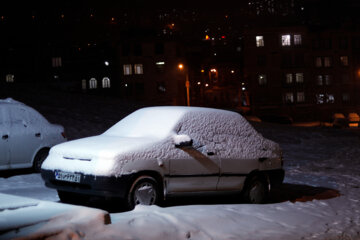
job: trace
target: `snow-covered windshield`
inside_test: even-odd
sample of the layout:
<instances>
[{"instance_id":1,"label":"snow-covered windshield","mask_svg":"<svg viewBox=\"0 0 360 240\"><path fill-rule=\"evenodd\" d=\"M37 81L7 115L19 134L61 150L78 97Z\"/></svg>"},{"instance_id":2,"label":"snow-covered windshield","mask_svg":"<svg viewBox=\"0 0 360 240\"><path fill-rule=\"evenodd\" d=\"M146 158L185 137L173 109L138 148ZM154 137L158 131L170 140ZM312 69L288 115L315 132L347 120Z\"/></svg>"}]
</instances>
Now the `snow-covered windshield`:
<instances>
[{"instance_id":1,"label":"snow-covered windshield","mask_svg":"<svg viewBox=\"0 0 360 240\"><path fill-rule=\"evenodd\" d=\"M144 108L137 111L129 115L116 124L105 132L104 135L112 136L133 137L150 137L163 138L169 135L173 130L177 123L182 117L186 112L183 108L165 107L155 107L151 108Z\"/></svg>"}]
</instances>

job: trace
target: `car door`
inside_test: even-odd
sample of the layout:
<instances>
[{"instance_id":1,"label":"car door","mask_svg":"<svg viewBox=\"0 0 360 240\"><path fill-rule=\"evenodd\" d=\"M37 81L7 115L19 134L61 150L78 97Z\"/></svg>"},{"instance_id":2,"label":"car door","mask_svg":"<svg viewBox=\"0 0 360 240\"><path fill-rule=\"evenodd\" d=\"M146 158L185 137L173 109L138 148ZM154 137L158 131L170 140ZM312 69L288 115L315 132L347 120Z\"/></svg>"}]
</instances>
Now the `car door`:
<instances>
[{"instance_id":1,"label":"car door","mask_svg":"<svg viewBox=\"0 0 360 240\"><path fill-rule=\"evenodd\" d=\"M9 143L8 139L9 135L9 124L7 120L7 116L8 112L6 108L1 106L0 111L0 169L5 169L9 168L9 157L10 153L9 148Z\"/></svg>"},{"instance_id":2,"label":"car door","mask_svg":"<svg viewBox=\"0 0 360 240\"><path fill-rule=\"evenodd\" d=\"M219 160L215 152L207 146L196 147L196 146L178 148L174 151L179 151L174 155L180 155L185 157L170 159L170 168L167 189L169 193L192 192L215 191L219 178L220 165Z\"/></svg>"},{"instance_id":3,"label":"car door","mask_svg":"<svg viewBox=\"0 0 360 240\"><path fill-rule=\"evenodd\" d=\"M11 123L9 139L10 153L10 163L11 167L26 167L31 166L32 161L35 153L41 143L40 135L39 137L38 132L29 124L29 120L28 109L24 106L13 106L10 110L10 115Z\"/></svg>"}]
</instances>

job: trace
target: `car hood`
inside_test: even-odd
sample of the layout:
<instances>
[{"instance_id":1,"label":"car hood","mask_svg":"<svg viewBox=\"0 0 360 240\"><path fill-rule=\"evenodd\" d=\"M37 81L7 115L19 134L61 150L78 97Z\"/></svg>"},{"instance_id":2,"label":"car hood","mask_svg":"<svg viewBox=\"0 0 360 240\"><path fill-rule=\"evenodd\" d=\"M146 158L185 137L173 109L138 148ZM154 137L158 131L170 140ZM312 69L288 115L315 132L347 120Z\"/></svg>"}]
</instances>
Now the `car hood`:
<instances>
[{"instance_id":1,"label":"car hood","mask_svg":"<svg viewBox=\"0 0 360 240\"><path fill-rule=\"evenodd\" d=\"M103 135L98 135L100 136L95 136L71 141L67 142L57 145L51 149L50 154L54 154L59 155L65 159L72 159L90 161L95 158L113 158L123 153L131 151L139 151L144 148L156 142L156 139L148 138L139 138L107 136Z\"/></svg>"}]
</instances>

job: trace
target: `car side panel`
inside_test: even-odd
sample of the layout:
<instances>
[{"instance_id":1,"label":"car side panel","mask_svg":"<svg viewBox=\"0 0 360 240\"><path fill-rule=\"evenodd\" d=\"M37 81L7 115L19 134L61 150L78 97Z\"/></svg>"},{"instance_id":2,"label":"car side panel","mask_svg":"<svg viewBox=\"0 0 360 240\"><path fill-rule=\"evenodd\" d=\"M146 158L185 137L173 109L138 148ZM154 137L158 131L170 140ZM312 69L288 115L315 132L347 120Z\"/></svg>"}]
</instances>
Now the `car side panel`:
<instances>
[{"instance_id":1,"label":"car side panel","mask_svg":"<svg viewBox=\"0 0 360 240\"><path fill-rule=\"evenodd\" d=\"M221 161L221 170L219 182L217 186L217 190L223 191L242 190L246 177L250 172L259 168L259 162L255 159L234 159L223 158Z\"/></svg>"},{"instance_id":2,"label":"car side panel","mask_svg":"<svg viewBox=\"0 0 360 240\"><path fill-rule=\"evenodd\" d=\"M183 148L176 151L183 151L187 153L187 157L178 159L176 158L170 160L170 173L166 176L168 180L168 184L167 189L169 193L184 192L211 191L215 191L217 183L219 179L220 163L218 158L215 154L210 156L203 152L191 147L187 148Z\"/></svg>"}]
</instances>

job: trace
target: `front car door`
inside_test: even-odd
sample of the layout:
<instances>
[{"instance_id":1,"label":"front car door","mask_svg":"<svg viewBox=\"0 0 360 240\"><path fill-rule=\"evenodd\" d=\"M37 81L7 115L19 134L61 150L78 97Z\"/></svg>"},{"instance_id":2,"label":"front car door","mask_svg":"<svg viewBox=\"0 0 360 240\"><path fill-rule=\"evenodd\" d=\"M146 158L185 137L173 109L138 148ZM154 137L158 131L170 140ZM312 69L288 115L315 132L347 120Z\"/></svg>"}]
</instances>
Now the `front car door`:
<instances>
[{"instance_id":1,"label":"front car door","mask_svg":"<svg viewBox=\"0 0 360 240\"><path fill-rule=\"evenodd\" d=\"M167 190L169 193L192 192L198 192L215 191L219 179L220 163L218 158L212 149L207 149L207 146L202 146L201 147L194 145L189 147L175 148L176 156L182 156L184 157L170 159L170 168L167 185Z\"/></svg>"}]
</instances>

